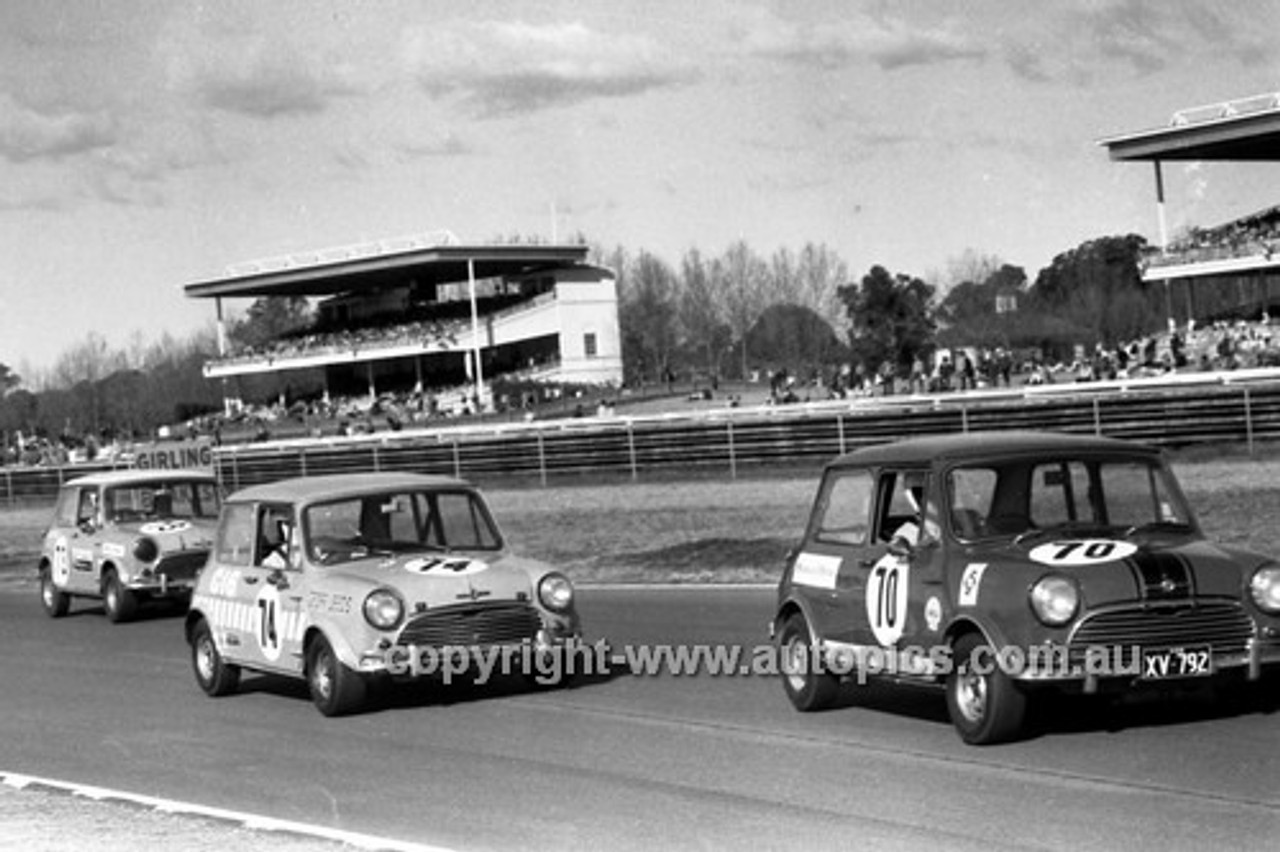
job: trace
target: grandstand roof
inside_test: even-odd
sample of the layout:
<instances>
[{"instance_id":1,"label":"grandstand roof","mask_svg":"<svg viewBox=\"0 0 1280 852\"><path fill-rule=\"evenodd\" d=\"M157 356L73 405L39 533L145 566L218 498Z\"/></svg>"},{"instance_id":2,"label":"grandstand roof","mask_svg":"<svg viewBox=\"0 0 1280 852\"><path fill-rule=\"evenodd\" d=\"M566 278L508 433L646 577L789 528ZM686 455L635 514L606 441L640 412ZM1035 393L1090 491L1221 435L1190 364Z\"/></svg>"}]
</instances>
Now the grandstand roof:
<instances>
[{"instance_id":1,"label":"grandstand roof","mask_svg":"<svg viewBox=\"0 0 1280 852\"><path fill-rule=\"evenodd\" d=\"M1111 159L1120 161L1151 160L1280 161L1280 93L1270 93L1221 103L1181 110L1175 113L1167 127L1127 134L1099 140L1098 144L1107 147Z\"/></svg>"},{"instance_id":2,"label":"grandstand roof","mask_svg":"<svg viewBox=\"0 0 1280 852\"><path fill-rule=\"evenodd\" d=\"M185 295L197 298L281 296L322 296L405 283L408 279L435 284L465 281L469 278L468 264L473 262L475 278L506 277L574 266L584 261L589 247L581 245L503 245L471 246L434 244L422 238L409 237L240 263L229 268L226 276L184 285Z\"/></svg>"}]
</instances>

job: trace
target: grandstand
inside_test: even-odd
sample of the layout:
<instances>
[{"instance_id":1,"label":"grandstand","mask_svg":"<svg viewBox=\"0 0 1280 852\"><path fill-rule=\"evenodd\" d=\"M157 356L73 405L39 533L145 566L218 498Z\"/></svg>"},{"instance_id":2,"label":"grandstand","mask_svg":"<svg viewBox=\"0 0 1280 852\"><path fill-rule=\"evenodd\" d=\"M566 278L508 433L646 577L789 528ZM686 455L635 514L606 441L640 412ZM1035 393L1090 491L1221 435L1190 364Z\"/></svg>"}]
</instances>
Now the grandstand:
<instances>
[{"instance_id":1,"label":"grandstand","mask_svg":"<svg viewBox=\"0 0 1280 852\"><path fill-rule=\"evenodd\" d=\"M1192 228L1185 236L1171 242L1167 231L1162 163L1168 161L1280 162L1280 93L1269 93L1177 111L1165 127L1099 140L1115 161L1148 161L1154 164L1160 243L1144 260L1143 280L1165 284L1170 319L1180 312L1187 319L1217 319L1234 313L1235 318L1266 319L1276 297L1275 283L1280 274L1280 206L1254 212L1218 226ZM1175 292L1179 290L1185 304L1175 309Z\"/></svg>"},{"instance_id":2,"label":"grandstand","mask_svg":"<svg viewBox=\"0 0 1280 852\"><path fill-rule=\"evenodd\" d=\"M215 301L218 333L218 357L204 365L206 378L222 380L228 414L243 404L237 378L304 370L323 375L324 396L365 396L371 403L384 393L451 393L478 411L492 407L491 380L498 376L516 375L525 380L550 384L616 386L622 382L622 365L615 275L609 270L586 263L586 245L460 245L447 231L358 244L235 264L221 278L184 285L186 296ZM305 296L316 308L315 325L256 348L231 348L226 331L226 300Z\"/></svg>"}]
</instances>

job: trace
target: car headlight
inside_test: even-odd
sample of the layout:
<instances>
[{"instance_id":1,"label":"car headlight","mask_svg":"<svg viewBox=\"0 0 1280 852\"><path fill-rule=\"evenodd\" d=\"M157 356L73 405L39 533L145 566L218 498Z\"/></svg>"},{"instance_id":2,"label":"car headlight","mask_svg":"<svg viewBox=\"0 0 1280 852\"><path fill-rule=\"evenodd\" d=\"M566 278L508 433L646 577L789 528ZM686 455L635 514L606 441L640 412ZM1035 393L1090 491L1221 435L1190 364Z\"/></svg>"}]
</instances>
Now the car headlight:
<instances>
[{"instance_id":1,"label":"car headlight","mask_svg":"<svg viewBox=\"0 0 1280 852\"><path fill-rule=\"evenodd\" d=\"M134 557L139 561L145 563L153 562L159 556L159 547L156 541L149 537L141 537L134 541L132 551Z\"/></svg>"},{"instance_id":2,"label":"car headlight","mask_svg":"<svg viewBox=\"0 0 1280 852\"><path fill-rule=\"evenodd\" d=\"M380 588L369 593L366 597L363 604L363 611L366 621L372 626L381 630L390 630L398 626L404 615L404 605L399 595L387 588Z\"/></svg>"},{"instance_id":3,"label":"car headlight","mask_svg":"<svg viewBox=\"0 0 1280 852\"><path fill-rule=\"evenodd\" d=\"M1080 598L1078 586L1074 580L1060 575L1048 575L1037 581L1030 591L1030 600L1032 607L1040 621L1049 626L1060 626L1070 621L1076 614L1079 608Z\"/></svg>"},{"instance_id":4,"label":"car headlight","mask_svg":"<svg viewBox=\"0 0 1280 852\"><path fill-rule=\"evenodd\" d=\"M561 574L551 573L543 577L538 584L538 597L544 607L554 612L564 612L570 609L573 603L574 592L571 582Z\"/></svg>"},{"instance_id":5,"label":"car headlight","mask_svg":"<svg viewBox=\"0 0 1280 852\"><path fill-rule=\"evenodd\" d=\"M1250 581L1250 591L1256 605L1263 611L1274 614L1280 613L1280 565L1271 564L1262 566L1254 572Z\"/></svg>"}]
</instances>

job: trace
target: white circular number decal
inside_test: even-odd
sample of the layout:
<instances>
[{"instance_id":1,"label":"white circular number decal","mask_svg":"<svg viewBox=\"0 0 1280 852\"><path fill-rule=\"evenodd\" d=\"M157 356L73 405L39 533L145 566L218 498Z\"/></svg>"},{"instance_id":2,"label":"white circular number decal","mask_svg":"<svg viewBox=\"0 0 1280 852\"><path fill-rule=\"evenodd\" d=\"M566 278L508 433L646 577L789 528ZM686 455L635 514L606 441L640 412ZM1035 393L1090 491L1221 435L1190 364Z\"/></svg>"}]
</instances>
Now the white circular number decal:
<instances>
[{"instance_id":1,"label":"white circular number decal","mask_svg":"<svg viewBox=\"0 0 1280 852\"><path fill-rule=\"evenodd\" d=\"M68 540L64 537L59 537L54 545L52 564L52 577L56 585L64 586L69 582L70 572L70 561Z\"/></svg>"},{"instance_id":2,"label":"white circular number decal","mask_svg":"<svg viewBox=\"0 0 1280 852\"><path fill-rule=\"evenodd\" d=\"M868 579L866 600L867 616L874 636L882 646L891 646L903 636L907 611L909 566L906 560L892 555L887 555L878 561L872 569Z\"/></svg>"},{"instance_id":3,"label":"white circular number decal","mask_svg":"<svg viewBox=\"0 0 1280 852\"><path fill-rule=\"evenodd\" d=\"M1083 539L1077 540L1052 542L1040 545L1031 550L1029 554L1030 559L1041 564L1057 566L1077 566L1097 564L1126 558L1136 552L1136 546L1128 542L1100 539Z\"/></svg>"},{"instance_id":4,"label":"white circular number decal","mask_svg":"<svg viewBox=\"0 0 1280 852\"><path fill-rule=\"evenodd\" d=\"M165 521L155 521L146 523L140 527L140 532L144 534L153 535L173 534L183 532L192 528L191 522L184 520L169 520Z\"/></svg>"},{"instance_id":5,"label":"white circular number decal","mask_svg":"<svg viewBox=\"0 0 1280 852\"><path fill-rule=\"evenodd\" d=\"M257 595L256 602L257 637L260 648L265 658L274 662L281 656L281 643L277 625L278 621L280 596L277 587L266 584Z\"/></svg>"},{"instance_id":6,"label":"white circular number decal","mask_svg":"<svg viewBox=\"0 0 1280 852\"><path fill-rule=\"evenodd\" d=\"M412 573L434 576L464 576L479 573L487 569L487 564L481 561L462 558L442 558L432 557L411 560L404 565L404 569Z\"/></svg>"}]
</instances>

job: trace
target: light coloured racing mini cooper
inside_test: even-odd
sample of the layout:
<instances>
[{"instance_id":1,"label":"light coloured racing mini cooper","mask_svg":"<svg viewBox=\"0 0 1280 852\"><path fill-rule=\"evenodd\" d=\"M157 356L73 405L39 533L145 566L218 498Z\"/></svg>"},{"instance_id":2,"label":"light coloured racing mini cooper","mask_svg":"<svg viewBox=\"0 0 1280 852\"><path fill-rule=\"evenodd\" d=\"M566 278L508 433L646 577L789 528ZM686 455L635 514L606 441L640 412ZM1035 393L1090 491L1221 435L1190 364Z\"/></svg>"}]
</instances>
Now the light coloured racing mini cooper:
<instances>
[{"instance_id":1,"label":"light coloured racing mini cooper","mask_svg":"<svg viewBox=\"0 0 1280 852\"><path fill-rule=\"evenodd\" d=\"M1019 737L1033 688L1053 687L1090 693L1165 684L1258 680L1265 669L1280 669L1280 564L1263 556L1207 541L1158 449L1106 438L1013 432L916 439L864 448L838 458L826 466L804 537L782 575L773 632L779 647L785 692L798 710L816 710L833 704L842 679L886 675L901 682L944 685L949 715L963 740L979 745Z\"/></svg>"},{"instance_id":2,"label":"light coloured racing mini cooper","mask_svg":"<svg viewBox=\"0 0 1280 852\"><path fill-rule=\"evenodd\" d=\"M299 478L243 489L225 501L211 560L202 574L185 623L195 678L206 694L220 697L237 689L242 668L305 679L316 707L327 716L355 711L364 701L370 679L412 679L440 674L431 663L446 653L552 655L580 634L572 584L549 566L511 554L479 490L462 480L408 473L371 473Z\"/></svg>"},{"instance_id":3,"label":"light coloured racing mini cooper","mask_svg":"<svg viewBox=\"0 0 1280 852\"><path fill-rule=\"evenodd\" d=\"M194 589L196 575L207 559L219 510L219 488L214 474L200 470L128 471L101 472L71 480L61 486L50 527L44 536L39 572L41 601L48 615L57 618L66 614L74 597L101 599L107 616L114 623L133 617L140 602L150 599L171 599L184 602Z\"/></svg>"}]
</instances>

